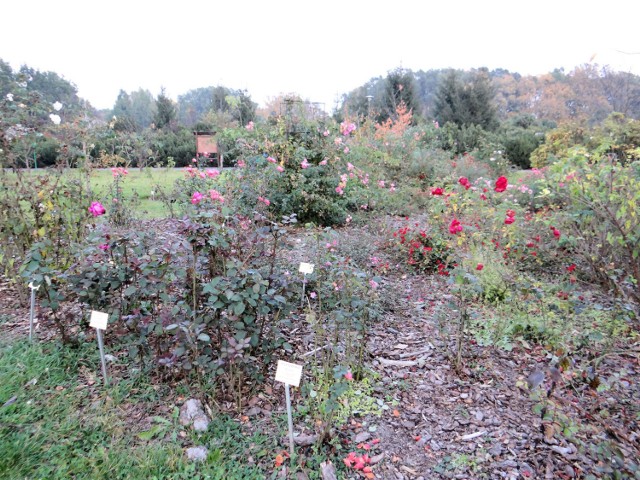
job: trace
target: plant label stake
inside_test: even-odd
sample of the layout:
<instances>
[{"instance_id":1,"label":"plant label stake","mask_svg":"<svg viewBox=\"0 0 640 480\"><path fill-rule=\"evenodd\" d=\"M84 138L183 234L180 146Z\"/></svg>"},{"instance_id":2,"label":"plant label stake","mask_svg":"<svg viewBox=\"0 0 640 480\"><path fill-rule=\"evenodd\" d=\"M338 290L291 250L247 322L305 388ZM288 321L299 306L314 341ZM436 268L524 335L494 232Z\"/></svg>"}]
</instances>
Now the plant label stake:
<instances>
[{"instance_id":1,"label":"plant label stake","mask_svg":"<svg viewBox=\"0 0 640 480\"><path fill-rule=\"evenodd\" d=\"M102 334L102 330L106 330L108 321L108 314L103 312L93 311L92 310L90 320L90 327L94 328L96 329L97 337L101 360L102 371L104 379L105 385L108 385L108 380L104 350Z\"/></svg>"},{"instance_id":2,"label":"plant label stake","mask_svg":"<svg viewBox=\"0 0 640 480\"><path fill-rule=\"evenodd\" d=\"M35 298L36 294L35 293L40 287L40 285L36 286L33 285L33 282L30 282L28 286L31 290L30 307L30 315L29 336L29 340L31 343L33 336L34 327L35 307Z\"/></svg>"},{"instance_id":3,"label":"plant label stake","mask_svg":"<svg viewBox=\"0 0 640 480\"><path fill-rule=\"evenodd\" d=\"M302 370L302 365L295 364L280 360L278 361L275 380L284 383L285 387L285 395L288 419L289 432L290 454L294 455L293 419L292 418L290 393L289 386L292 385L296 387L299 386Z\"/></svg>"},{"instance_id":4,"label":"plant label stake","mask_svg":"<svg viewBox=\"0 0 640 480\"><path fill-rule=\"evenodd\" d=\"M314 264L302 262L299 267L299 272L304 274L303 275L303 283L301 301L301 305L303 308L304 304L305 293L306 281L306 275L309 274L313 273L314 268Z\"/></svg>"}]
</instances>

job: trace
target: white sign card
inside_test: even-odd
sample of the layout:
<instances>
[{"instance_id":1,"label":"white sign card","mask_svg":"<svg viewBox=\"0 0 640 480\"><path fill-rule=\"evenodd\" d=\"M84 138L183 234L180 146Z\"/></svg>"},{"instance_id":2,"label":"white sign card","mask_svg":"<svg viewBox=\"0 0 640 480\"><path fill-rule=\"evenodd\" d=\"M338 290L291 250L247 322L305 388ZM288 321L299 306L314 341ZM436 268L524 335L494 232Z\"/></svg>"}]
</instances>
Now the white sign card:
<instances>
[{"instance_id":1,"label":"white sign card","mask_svg":"<svg viewBox=\"0 0 640 480\"><path fill-rule=\"evenodd\" d=\"M90 327L99 329L106 330L108 321L108 314L103 312L91 311L90 323Z\"/></svg>"},{"instance_id":2,"label":"white sign card","mask_svg":"<svg viewBox=\"0 0 640 480\"><path fill-rule=\"evenodd\" d=\"M275 378L275 380L286 384L291 385L298 387L300 382L302 371L302 365L299 365L280 360L278 360L277 368Z\"/></svg>"},{"instance_id":3,"label":"white sign card","mask_svg":"<svg viewBox=\"0 0 640 480\"><path fill-rule=\"evenodd\" d=\"M302 262L301 264L300 262L299 272L305 274L309 274L313 273L314 268L314 264Z\"/></svg>"}]
</instances>

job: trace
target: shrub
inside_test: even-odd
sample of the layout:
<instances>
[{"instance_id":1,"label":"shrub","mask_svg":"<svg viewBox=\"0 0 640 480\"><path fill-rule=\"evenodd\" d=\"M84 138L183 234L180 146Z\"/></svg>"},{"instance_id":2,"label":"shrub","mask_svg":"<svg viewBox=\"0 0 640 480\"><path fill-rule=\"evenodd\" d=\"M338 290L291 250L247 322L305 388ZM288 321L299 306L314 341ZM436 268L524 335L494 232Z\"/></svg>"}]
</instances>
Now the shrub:
<instances>
[{"instance_id":1,"label":"shrub","mask_svg":"<svg viewBox=\"0 0 640 480\"><path fill-rule=\"evenodd\" d=\"M593 156L583 149L573 149L567 157L556 162L549 171L547 189L557 197L562 209L559 215L567 228L566 242L580 244L580 248L575 248L575 254L588 266L591 276L602 284L621 293L625 292L638 301L640 297L638 287L640 283L640 213L637 208L640 201L640 161L622 163L612 155L601 157Z\"/></svg>"},{"instance_id":2,"label":"shrub","mask_svg":"<svg viewBox=\"0 0 640 480\"><path fill-rule=\"evenodd\" d=\"M446 238L444 238L439 229L435 229L426 227L421 227L418 222L410 225L405 221L405 225L401 227L393 233L394 240L392 244L395 250L399 250L400 256L403 261L420 271L426 273L436 273L447 276L452 262L453 250Z\"/></svg>"},{"instance_id":3,"label":"shrub","mask_svg":"<svg viewBox=\"0 0 640 480\"><path fill-rule=\"evenodd\" d=\"M9 278L18 283L19 270L27 282L35 280L38 284L43 281L43 277L36 279L31 276L36 274L41 261L45 262L54 270L63 271L74 259L74 245L84 238L87 225L91 218L86 211L90 203L85 183L64 175L62 170L48 170L48 176L22 172L11 173L7 171L0 172L0 183L2 190L0 197L0 264ZM40 257L28 268L30 255Z\"/></svg>"},{"instance_id":4,"label":"shrub","mask_svg":"<svg viewBox=\"0 0 640 480\"><path fill-rule=\"evenodd\" d=\"M369 174L351 163L350 134L331 133L327 130L319 130L319 125L301 135L290 135L288 139L277 133L285 126L280 122L273 129L268 131L264 140L260 142L249 139L236 141L241 154L238 158L238 167L232 180L236 194L234 206L246 212L253 210L258 203L268 199L268 210L277 217L295 213L300 221L327 225L344 224L350 210L357 210L362 204L369 205L367 190L371 182Z\"/></svg>"},{"instance_id":5,"label":"shrub","mask_svg":"<svg viewBox=\"0 0 640 480\"><path fill-rule=\"evenodd\" d=\"M587 145L589 142L589 132L584 128L577 124L564 124L557 128L546 133L544 142L531 153L531 166L538 168L543 168L566 156L569 149L577 145Z\"/></svg>"}]
</instances>

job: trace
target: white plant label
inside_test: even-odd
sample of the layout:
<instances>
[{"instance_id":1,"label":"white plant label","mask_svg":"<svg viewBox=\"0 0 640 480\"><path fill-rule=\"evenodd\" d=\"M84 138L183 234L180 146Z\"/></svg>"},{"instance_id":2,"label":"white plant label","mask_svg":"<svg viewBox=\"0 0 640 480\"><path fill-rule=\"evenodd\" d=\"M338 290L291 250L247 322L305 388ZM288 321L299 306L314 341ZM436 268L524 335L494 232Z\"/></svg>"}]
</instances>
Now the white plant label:
<instances>
[{"instance_id":1,"label":"white plant label","mask_svg":"<svg viewBox=\"0 0 640 480\"><path fill-rule=\"evenodd\" d=\"M305 274L309 274L313 273L314 268L314 264L302 262L301 264L300 262L299 272Z\"/></svg>"},{"instance_id":2,"label":"white plant label","mask_svg":"<svg viewBox=\"0 0 640 480\"><path fill-rule=\"evenodd\" d=\"M105 330L107 329L108 318L108 314L103 312L93 311L92 310L90 320L90 327Z\"/></svg>"},{"instance_id":3,"label":"white plant label","mask_svg":"<svg viewBox=\"0 0 640 480\"><path fill-rule=\"evenodd\" d=\"M299 365L280 360L278 360L277 368L275 378L275 380L286 384L291 385L298 387L300 382L302 371L302 365Z\"/></svg>"}]
</instances>

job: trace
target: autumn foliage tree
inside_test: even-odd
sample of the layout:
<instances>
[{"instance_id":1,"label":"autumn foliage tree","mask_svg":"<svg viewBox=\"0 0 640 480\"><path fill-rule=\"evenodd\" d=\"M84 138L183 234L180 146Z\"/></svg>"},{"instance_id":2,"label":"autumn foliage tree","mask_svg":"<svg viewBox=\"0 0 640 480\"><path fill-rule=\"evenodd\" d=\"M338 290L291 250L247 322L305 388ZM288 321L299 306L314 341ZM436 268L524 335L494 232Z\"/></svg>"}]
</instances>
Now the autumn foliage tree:
<instances>
[{"instance_id":1,"label":"autumn foliage tree","mask_svg":"<svg viewBox=\"0 0 640 480\"><path fill-rule=\"evenodd\" d=\"M418 105L414 75L410 70L398 68L388 73L384 83L384 93L381 111L379 113L378 121L385 121L390 117L395 116L402 105L409 111L414 112Z\"/></svg>"},{"instance_id":2,"label":"autumn foliage tree","mask_svg":"<svg viewBox=\"0 0 640 480\"><path fill-rule=\"evenodd\" d=\"M375 138L381 140L399 139L412 124L413 114L411 110L402 101L396 108L393 118L389 117L386 121L375 125Z\"/></svg>"}]
</instances>

